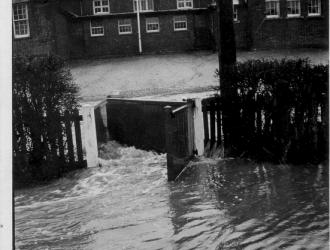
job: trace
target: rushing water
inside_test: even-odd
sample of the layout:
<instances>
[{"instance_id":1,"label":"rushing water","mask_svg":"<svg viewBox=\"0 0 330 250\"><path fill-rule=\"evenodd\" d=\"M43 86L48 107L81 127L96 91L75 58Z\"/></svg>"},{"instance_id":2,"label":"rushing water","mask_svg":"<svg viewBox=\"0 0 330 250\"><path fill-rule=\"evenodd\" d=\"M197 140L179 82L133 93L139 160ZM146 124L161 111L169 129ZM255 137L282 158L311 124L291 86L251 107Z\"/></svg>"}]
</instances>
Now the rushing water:
<instances>
[{"instance_id":1,"label":"rushing water","mask_svg":"<svg viewBox=\"0 0 330 250\"><path fill-rule=\"evenodd\" d=\"M178 182L168 183L166 179L166 156L140 150L131 147L123 147L113 142L103 146L103 154L102 167L78 171L45 186L15 191L15 232L16 249L176 249L329 249L329 225L328 166L320 166L316 168L265 165L233 160L212 160L204 159L192 164Z\"/></svg>"}]
</instances>

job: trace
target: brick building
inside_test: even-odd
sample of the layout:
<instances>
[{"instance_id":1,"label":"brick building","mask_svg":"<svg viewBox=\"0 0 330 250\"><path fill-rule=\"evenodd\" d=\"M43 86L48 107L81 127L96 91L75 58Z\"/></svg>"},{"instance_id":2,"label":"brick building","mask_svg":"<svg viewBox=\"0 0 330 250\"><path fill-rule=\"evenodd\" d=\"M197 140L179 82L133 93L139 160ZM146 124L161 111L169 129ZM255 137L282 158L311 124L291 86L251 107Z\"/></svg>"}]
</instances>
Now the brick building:
<instances>
[{"instance_id":1,"label":"brick building","mask_svg":"<svg viewBox=\"0 0 330 250\"><path fill-rule=\"evenodd\" d=\"M130 55L140 53L157 53L215 48L219 28L216 1L212 0L51 0L13 0L13 48L14 54L46 54L55 53L67 58L101 57L115 55ZM243 49L260 48L328 47L328 0L233 0L233 14L237 47Z\"/></svg>"}]
</instances>

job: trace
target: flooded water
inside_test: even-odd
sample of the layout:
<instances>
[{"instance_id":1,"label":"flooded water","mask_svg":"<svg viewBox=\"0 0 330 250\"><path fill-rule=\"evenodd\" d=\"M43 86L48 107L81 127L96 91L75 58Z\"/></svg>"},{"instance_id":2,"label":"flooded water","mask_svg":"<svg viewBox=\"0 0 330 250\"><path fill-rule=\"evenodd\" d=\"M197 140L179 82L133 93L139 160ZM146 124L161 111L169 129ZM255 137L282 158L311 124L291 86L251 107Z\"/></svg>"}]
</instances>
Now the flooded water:
<instances>
[{"instance_id":1,"label":"flooded water","mask_svg":"<svg viewBox=\"0 0 330 250\"><path fill-rule=\"evenodd\" d=\"M168 183L166 179L166 156L140 150L131 147L124 147L112 142L103 147L102 167L72 173L63 178L45 186L15 191L15 235L16 249L168 249L329 249L329 221L328 166L320 166L315 168L266 165L234 160L217 160L204 159L193 163L177 182Z\"/></svg>"}]
</instances>

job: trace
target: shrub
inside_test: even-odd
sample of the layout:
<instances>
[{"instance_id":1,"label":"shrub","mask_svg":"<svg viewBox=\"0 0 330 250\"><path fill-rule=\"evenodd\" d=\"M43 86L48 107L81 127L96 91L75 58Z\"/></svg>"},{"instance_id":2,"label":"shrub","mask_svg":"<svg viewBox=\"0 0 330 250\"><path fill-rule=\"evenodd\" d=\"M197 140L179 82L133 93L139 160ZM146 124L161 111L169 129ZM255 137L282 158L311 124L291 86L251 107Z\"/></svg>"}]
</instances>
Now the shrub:
<instances>
[{"instance_id":1,"label":"shrub","mask_svg":"<svg viewBox=\"0 0 330 250\"><path fill-rule=\"evenodd\" d=\"M229 77L232 79L230 87L235 90L236 95L234 99L237 106L240 117L236 132L240 136L239 145L235 145L240 154L244 153L259 159L269 158L276 161L299 163L312 162L316 163L327 158L328 104L328 66L322 65L311 65L308 59L284 60L253 60L237 63L235 69Z\"/></svg>"},{"instance_id":2,"label":"shrub","mask_svg":"<svg viewBox=\"0 0 330 250\"><path fill-rule=\"evenodd\" d=\"M13 171L15 184L37 180L41 180L52 175L59 173L56 154L57 138L58 133L62 133L59 117L67 110L71 112L78 106L77 99L78 88L74 83L70 71L66 68L63 60L56 56L48 56L44 57L17 57L13 59Z\"/></svg>"}]
</instances>

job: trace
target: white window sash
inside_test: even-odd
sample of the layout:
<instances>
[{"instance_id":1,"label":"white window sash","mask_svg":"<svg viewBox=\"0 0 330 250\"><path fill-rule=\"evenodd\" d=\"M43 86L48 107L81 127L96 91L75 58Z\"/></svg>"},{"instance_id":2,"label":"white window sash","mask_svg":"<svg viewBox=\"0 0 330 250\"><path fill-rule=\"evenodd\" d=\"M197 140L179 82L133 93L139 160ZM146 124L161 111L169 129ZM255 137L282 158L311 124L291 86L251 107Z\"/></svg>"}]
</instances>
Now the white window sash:
<instances>
[{"instance_id":1,"label":"white window sash","mask_svg":"<svg viewBox=\"0 0 330 250\"><path fill-rule=\"evenodd\" d=\"M102 15L109 14L110 12L110 5L109 0L107 0L107 5L103 5L102 2L102 0L100 0L100 6L95 6L95 1L97 0L93 0L93 14L96 15ZM101 11L96 13L96 11L95 11L98 7ZM108 11L103 11L103 8L108 8Z\"/></svg>"},{"instance_id":2,"label":"white window sash","mask_svg":"<svg viewBox=\"0 0 330 250\"><path fill-rule=\"evenodd\" d=\"M139 12L150 12L154 11L154 4L153 0L137 0L133 0L133 11L136 12L137 12L137 2L139 2ZM145 9L143 9L142 2L143 1L145 2Z\"/></svg>"},{"instance_id":3,"label":"white window sash","mask_svg":"<svg viewBox=\"0 0 330 250\"><path fill-rule=\"evenodd\" d=\"M193 0L177 0L177 9L189 9L193 8ZM180 4L183 4L183 6L180 6ZM189 5L186 3L190 3Z\"/></svg>"},{"instance_id":4,"label":"white window sash","mask_svg":"<svg viewBox=\"0 0 330 250\"><path fill-rule=\"evenodd\" d=\"M125 24L121 24L120 21L122 20L118 20L118 33L121 35L128 34L132 34L132 25L130 20L130 23ZM122 30L120 29L125 27L129 27L129 31L120 31Z\"/></svg>"},{"instance_id":5,"label":"white window sash","mask_svg":"<svg viewBox=\"0 0 330 250\"><path fill-rule=\"evenodd\" d=\"M237 6L235 3L233 6L233 19L236 23L238 20L238 11Z\"/></svg>"},{"instance_id":6,"label":"white window sash","mask_svg":"<svg viewBox=\"0 0 330 250\"><path fill-rule=\"evenodd\" d=\"M25 38L30 36L29 18L28 13L28 7L27 3L20 3L16 5L13 5L12 13L13 17L13 22L14 38ZM14 19L14 8L15 8L19 5L20 5L24 6L26 18L20 19ZM18 31L16 30L15 23L17 22L21 22L24 21L26 22L26 26L27 32L26 34L17 34Z\"/></svg>"},{"instance_id":7,"label":"white window sash","mask_svg":"<svg viewBox=\"0 0 330 250\"><path fill-rule=\"evenodd\" d=\"M299 1L295 0L292 1L288 0L287 1L287 12L289 8L289 6L293 9L293 8L297 8L294 10L298 10L298 13L288 13L287 16L290 17L297 17L301 16L301 9L300 0ZM294 4L290 6L290 3L292 4Z\"/></svg>"},{"instance_id":8,"label":"white window sash","mask_svg":"<svg viewBox=\"0 0 330 250\"><path fill-rule=\"evenodd\" d=\"M175 20L175 18L173 19L174 31L183 31L187 30L187 25L188 27L187 23L187 19L185 17L185 20ZM185 23L185 27L183 28L178 28L177 29L176 24L182 24L180 23Z\"/></svg>"},{"instance_id":9,"label":"white window sash","mask_svg":"<svg viewBox=\"0 0 330 250\"><path fill-rule=\"evenodd\" d=\"M95 37L104 36L104 25L94 26L92 26L92 22L90 20L90 33L91 37ZM93 33L93 30L98 29L102 28L100 29L102 29L102 33Z\"/></svg>"},{"instance_id":10,"label":"white window sash","mask_svg":"<svg viewBox=\"0 0 330 250\"><path fill-rule=\"evenodd\" d=\"M307 0L309 1L308 4L307 9L308 7L308 16L320 16L321 14L321 0L317 0L316 5L315 4L315 0ZM316 12L310 12L309 3L310 2L314 3L313 4L313 7L317 7L318 12L314 13Z\"/></svg>"},{"instance_id":11,"label":"white window sash","mask_svg":"<svg viewBox=\"0 0 330 250\"><path fill-rule=\"evenodd\" d=\"M146 32L149 33L156 33L160 31L159 18L158 21L149 21L149 23L147 18L146 21ZM157 25L157 29L156 30L152 29L148 29L148 25Z\"/></svg>"},{"instance_id":12,"label":"white window sash","mask_svg":"<svg viewBox=\"0 0 330 250\"><path fill-rule=\"evenodd\" d=\"M266 0L265 3L266 11L268 10L267 7L268 4L270 3L270 4L274 3L274 6L271 5L269 9L273 10L273 6L276 13L277 14L266 14L266 18L279 18L280 14L280 5L279 7L280 3L279 0Z\"/></svg>"}]
</instances>

